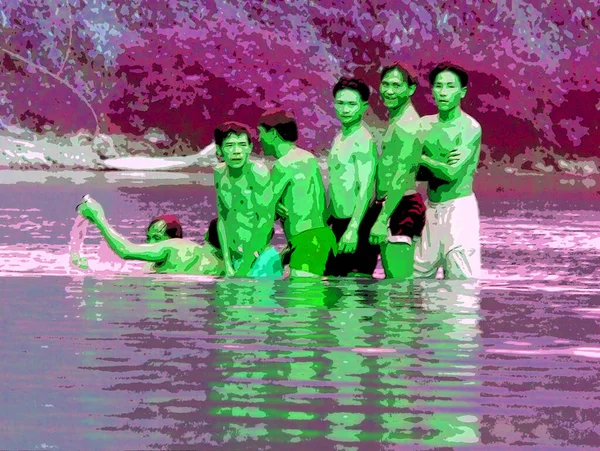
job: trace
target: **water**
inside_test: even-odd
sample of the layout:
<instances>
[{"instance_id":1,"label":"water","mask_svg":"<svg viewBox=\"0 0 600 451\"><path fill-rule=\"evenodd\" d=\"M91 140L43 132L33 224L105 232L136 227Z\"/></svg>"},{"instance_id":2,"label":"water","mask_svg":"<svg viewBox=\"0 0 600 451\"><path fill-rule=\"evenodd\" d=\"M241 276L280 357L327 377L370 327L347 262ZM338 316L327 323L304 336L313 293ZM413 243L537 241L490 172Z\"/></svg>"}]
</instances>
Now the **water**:
<instances>
[{"instance_id":1,"label":"water","mask_svg":"<svg viewBox=\"0 0 600 451\"><path fill-rule=\"evenodd\" d=\"M47 176L44 183L3 184L0 205L1 380L0 449L348 449L515 448L532 446L540 449L597 447L600 442L600 371L600 290L597 285L600 256L600 213L594 210L595 199L543 197L513 198L490 196L481 199L485 278L477 287L460 282L426 281L404 284L381 281L217 281L208 277L140 276L141 263L129 262L99 274L94 269L107 269L98 255L99 235L91 226L79 251L88 257L91 271L71 267L69 258L74 209L83 194L90 193L104 205L109 220L124 234L142 242L149 218L162 213L180 214L187 237L199 241L215 213L213 192L202 176L149 180L135 174L79 176L78 181ZM277 229L276 243L284 243Z\"/></svg>"}]
</instances>

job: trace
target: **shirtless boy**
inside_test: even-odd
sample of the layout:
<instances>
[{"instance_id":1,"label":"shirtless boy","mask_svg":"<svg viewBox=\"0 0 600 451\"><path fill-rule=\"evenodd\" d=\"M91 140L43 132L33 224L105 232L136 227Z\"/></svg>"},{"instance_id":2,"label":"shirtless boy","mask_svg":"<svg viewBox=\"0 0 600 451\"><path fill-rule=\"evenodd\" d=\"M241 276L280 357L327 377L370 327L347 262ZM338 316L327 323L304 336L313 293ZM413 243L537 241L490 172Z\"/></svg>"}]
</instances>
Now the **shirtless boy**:
<instances>
[{"instance_id":1,"label":"shirtless boy","mask_svg":"<svg viewBox=\"0 0 600 451\"><path fill-rule=\"evenodd\" d=\"M288 252L290 272L291 277L319 277L324 275L326 263L330 253L336 251L335 237L324 221L325 201L325 190L317 159L309 152L296 146L298 131L296 121L292 115L281 109L273 109L265 112L259 119L259 139L266 155L275 156L277 160L272 169L273 200L276 205L277 214L281 219L284 232L288 242Z\"/></svg>"},{"instance_id":2,"label":"shirtless boy","mask_svg":"<svg viewBox=\"0 0 600 451\"><path fill-rule=\"evenodd\" d=\"M415 277L434 278L439 267L443 268L444 278L449 279L479 278L481 269L480 232L478 204L472 189L474 176L479 160L482 131L479 123L461 109L461 102L467 93L468 75L464 70L456 66L444 63L437 66L430 72L429 77L438 111L437 115L422 117L423 137L423 154L420 162L428 181L427 219L423 236L417 246L415 256Z\"/></svg>"},{"instance_id":3,"label":"shirtless boy","mask_svg":"<svg viewBox=\"0 0 600 451\"><path fill-rule=\"evenodd\" d=\"M329 184L329 192L330 202L328 208L329 217L327 222L332 228L338 242L338 255L327 262L327 275L345 277L371 277L376 267L379 250L369 242L369 233L374 221L373 215L367 215L371 203L373 199L377 154L377 148L373 137L362 121L364 114L368 108L369 88L361 79L343 77L334 86L333 93L336 116L341 121L341 130L335 138L328 156Z\"/></svg>"},{"instance_id":4,"label":"shirtless boy","mask_svg":"<svg viewBox=\"0 0 600 451\"><path fill-rule=\"evenodd\" d=\"M249 127L235 122L227 122L215 129L214 134L217 154L225 160L215 168L214 179L217 196L218 219L217 226L219 243L222 252L227 276L254 277L278 277L283 275L279 254L270 244L274 223L274 206L270 174L268 168L260 163L249 160L249 156L252 150Z\"/></svg>"},{"instance_id":5,"label":"shirtless boy","mask_svg":"<svg viewBox=\"0 0 600 451\"><path fill-rule=\"evenodd\" d=\"M384 103L389 110L389 125L383 139L382 151L377 170L376 195L377 200L373 209L379 208L379 214L370 234L371 243L380 245L382 260L386 278L409 279L413 277L413 271L415 247L415 238L421 235L425 220L425 205L421 196L416 191L416 176L418 171L421 153L420 130L420 118L411 101L417 85L416 80L405 67L397 62L383 68L381 75L380 94Z\"/></svg>"},{"instance_id":6,"label":"shirtless boy","mask_svg":"<svg viewBox=\"0 0 600 451\"><path fill-rule=\"evenodd\" d=\"M150 271L158 273L172 273L214 275L219 276L224 274L224 264L211 247L199 245L184 238L181 225L176 217L171 215L165 215L155 218L147 229L147 244L137 244L133 243L121 235L108 223L102 206L87 194L77 208L77 212L96 226L112 250L120 257L124 259L145 261L150 263Z\"/></svg>"}]
</instances>

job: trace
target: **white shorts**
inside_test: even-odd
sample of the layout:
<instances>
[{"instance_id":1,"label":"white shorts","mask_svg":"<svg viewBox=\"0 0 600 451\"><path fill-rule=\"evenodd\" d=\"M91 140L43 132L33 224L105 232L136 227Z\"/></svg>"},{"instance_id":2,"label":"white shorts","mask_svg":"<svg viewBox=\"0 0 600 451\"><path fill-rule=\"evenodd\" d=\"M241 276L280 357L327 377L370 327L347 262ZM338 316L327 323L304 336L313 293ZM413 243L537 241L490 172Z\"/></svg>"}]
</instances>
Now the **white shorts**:
<instances>
[{"instance_id":1,"label":"white shorts","mask_svg":"<svg viewBox=\"0 0 600 451\"><path fill-rule=\"evenodd\" d=\"M479 211L476 196L472 194L468 196L440 203L427 202L425 226L421 237L416 240L414 271L414 278L435 278L439 267L443 267L444 279L456 279L479 278L481 273L481 256Z\"/></svg>"}]
</instances>

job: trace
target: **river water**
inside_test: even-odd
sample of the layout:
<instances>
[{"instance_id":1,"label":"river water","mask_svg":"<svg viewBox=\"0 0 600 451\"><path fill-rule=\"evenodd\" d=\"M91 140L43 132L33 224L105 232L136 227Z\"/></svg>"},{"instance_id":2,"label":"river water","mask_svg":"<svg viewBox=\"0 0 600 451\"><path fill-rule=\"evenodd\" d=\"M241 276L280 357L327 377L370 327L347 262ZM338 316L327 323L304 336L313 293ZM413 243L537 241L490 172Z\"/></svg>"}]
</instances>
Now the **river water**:
<instances>
[{"instance_id":1,"label":"river water","mask_svg":"<svg viewBox=\"0 0 600 451\"><path fill-rule=\"evenodd\" d=\"M199 242L215 213L214 196L208 175L164 174L148 178L142 174L41 173L0 171L0 291L1 295L0 360L0 448L17 449L351 449L514 448L534 446L540 449L597 447L600 443L600 289L598 285L600 254L600 213L594 209L597 197L501 194L480 197L485 278L477 285L439 280L400 284L382 280L278 281L220 281L201 277L139 276L140 263L103 262L97 258L100 241L97 232L91 232L83 248L92 268L86 271L70 268L68 251L75 206L87 192L103 203L109 220L126 236L142 242L150 217L168 212L180 215L186 236ZM279 229L275 242L284 243Z\"/></svg>"}]
</instances>

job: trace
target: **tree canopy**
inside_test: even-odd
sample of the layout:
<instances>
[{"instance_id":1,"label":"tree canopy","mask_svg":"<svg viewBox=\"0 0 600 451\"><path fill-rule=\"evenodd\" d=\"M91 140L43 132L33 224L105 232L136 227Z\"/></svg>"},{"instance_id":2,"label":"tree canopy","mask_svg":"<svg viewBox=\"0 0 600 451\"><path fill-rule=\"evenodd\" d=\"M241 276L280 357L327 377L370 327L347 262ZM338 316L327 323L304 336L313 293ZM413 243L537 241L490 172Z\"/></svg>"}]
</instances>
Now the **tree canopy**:
<instances>
[{"instance_id":1,"label":"tree canopy","mask_svg":"<svg viewBox=\"0 0 600 451\"><path fill-rule=\"evenodd\" d=\"M337 78L343 75L361 76L372 88L372 122L384 119L386 113L377 93L380 68L395 59L412 67L420 80L414 101L421 115L435 112L427 78L428 71L439 62L448 61L466 68L471 80L463 108L483 124L484 142L496 157L536 147L554 148L557 153L590 156L598 153L600 110L600 40L596 39L600 25L600 10L594 1L506 0L484 1L341 0L268 2L216 0L197 1L103 0L5 0L0 7L0 23L3 37L0 50L0 117L36 130L48 125L59 134L85 128L93 132L119 132L141 134L154 127L191 140L201 148L212 140L212 130L221 121L236 119L256 127L260 112L277 105L295 112L301 131L301 144L316 151L327 148L338 126L333 111L331 90Z\"/></svg>"}]
</instances>

